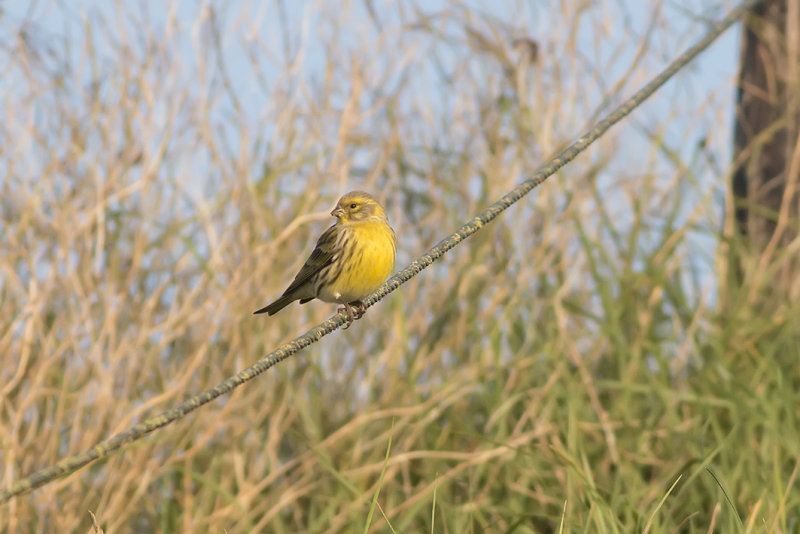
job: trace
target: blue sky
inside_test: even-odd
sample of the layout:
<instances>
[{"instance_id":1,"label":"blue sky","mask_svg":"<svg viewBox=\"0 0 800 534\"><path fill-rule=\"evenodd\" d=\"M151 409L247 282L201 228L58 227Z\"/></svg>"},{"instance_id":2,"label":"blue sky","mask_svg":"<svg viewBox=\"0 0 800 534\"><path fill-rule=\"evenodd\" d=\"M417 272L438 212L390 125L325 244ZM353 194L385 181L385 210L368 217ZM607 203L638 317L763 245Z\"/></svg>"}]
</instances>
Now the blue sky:
<instances>
[{"instance_id":1,"label":"blue sky","mask_svg":"<svg viewBox=\"0 0 800 534\"><path fill-rule=\"evenodd\" d=\"M21 25L43 47L65 47L85 91L92 86L92 76L114 75L121 67L110 62L117 56L109 49L129 40L134 51L149 45L136 41L138 26L147 26L174 46L181 60L168 65L181 70L170 83L186 83L184 89L207 99L219 121L218 135L224 137L231 153L235 153L242 141L240 131L230 127L232 115L249 124L263 143L281 143L272 119L278 112L269 98L276 87L288 88L300 77L311 90L324 77L330 42L369 62L369 46L384 37L383 31L401 47L420 49L388 84L411 71L415 91L430 94L430 108L447 109L451 96L425 54L430 49L444 71L462 59L467 48L463 43L450 47L413 42L414 34L403 30L410 21L442 21L441 12L458 10L478 30L490 18L508 31L501 39L530 35L541 43L544 69L551 75L562 63L579 62L592 79L571 79L564 85L579 94L577 116L587 115L585 123L570 122L557 136L576 138L589 125L588 115L609 110L631 94L706 31L704 21L720 19L734 4L726 0L707 2L672 0L658 3L635 0L606 0L591 8L604 16L569 13L570 3L553 0L494 2L372 2L374 13L370 15L363 2L256 2L249 0L198 3L189 1L124 3L99 0L60 1L40 0L28 2L1 2L0 42L12 43ZM729 30L698 59L614 130L636 131L608 167L610 173L629 173L628 161L650 151L651 140L640 132L657 133L687 161L699 143L707 138L721 168L730 160L730 133L738 49L738 28ZM219 173L205 153L193 151L186 132L164 132L183 147L183 158L172 162L184 175L207 176L211 184ZM198 43L212 38L208 6L212 4L220 22L221 58L198 56ZM220 64L234 87L227 93L218 80L204 85L197 69L213 70ZM727 184L711 166L701 169L700 180L719 197ZM581 16L574 47L576 54L561 48L568 39L556 33L570 27L572 16ZM156 123L169 114L174 103L157 99L151 112ZM413 144L426 147L442 134L421 128ZM290 58L304 53L303 72L291 73L286 63L286 47ZM457 41L463 39L463 28L444 23L439 30ZM18 87L12 75L0 77L0 90L12 94ZM637 61L641 36L652 34L651 48ZM84 53L88 42L94 45L98 64L87 64ZM486 65L476 61L468 65L477 80ZM343 106L346 88L331 96L335 107ZM344 16L345 24L329 24L327 17ZM38 175L35 156L30 158L30 176ZM378 65L371 68L392 72L393 65ZM146 140L153 148L161 140L156 136ZM297 94L297 99L313 99L315 94ZM0 53L0 70L9 63ZM181 29L179 37L169 34L175 26ZM673 170L661 160L665 175ZM264 160L253 155L254 166ZM80 99L80 89L71 96Z\"/></svg>"}]
</instances>

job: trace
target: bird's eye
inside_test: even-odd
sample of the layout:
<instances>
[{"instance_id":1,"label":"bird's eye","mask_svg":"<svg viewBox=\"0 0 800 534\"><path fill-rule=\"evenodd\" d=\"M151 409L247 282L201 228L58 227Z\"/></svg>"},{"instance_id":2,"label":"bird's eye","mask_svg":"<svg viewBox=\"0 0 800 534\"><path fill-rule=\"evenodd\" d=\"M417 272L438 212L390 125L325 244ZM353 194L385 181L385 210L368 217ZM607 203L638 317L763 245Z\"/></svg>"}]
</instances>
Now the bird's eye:
<instances>
[{"instance_id":1,"label":"bird's eye","mask_svg":"<svg viewBox=\"0 0 800 534\"><path fill-rule=\"evenodd\" d=\"M357 204L355 203L351 203L349 207L351 208L349 209L355 209L357 208Z\"/></svg>"}]
</instances>

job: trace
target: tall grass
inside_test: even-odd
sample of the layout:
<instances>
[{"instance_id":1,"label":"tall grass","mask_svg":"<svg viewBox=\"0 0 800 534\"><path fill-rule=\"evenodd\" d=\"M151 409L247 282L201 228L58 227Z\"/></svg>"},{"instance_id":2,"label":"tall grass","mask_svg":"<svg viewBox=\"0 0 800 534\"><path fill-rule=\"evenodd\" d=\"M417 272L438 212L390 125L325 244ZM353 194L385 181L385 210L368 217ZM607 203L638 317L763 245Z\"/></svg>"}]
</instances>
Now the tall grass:
<instances>
[{"instance_id":1,"label":"tall grass","mask_svg":"<svg viewBox=\"0 0 800 534\"><path fill-rule=\"evenodd\" d=\"M283 290L330 219L326 213L341 192L360 187L384 199L400 239L399 264L411 259L532 171L605 108L628 94L704 29L694 6L665 3L646 9L572 1L555 4L509 4L500 12L456 2L436 11L413 3L324 5L221 3L204 8L153 5L73 8L57 3L34 4L28 19L3 13L0 218L0 457L4 485L128 427L235 373L282 341L329 316L336 308L317 301L267 319L250 313ZM627 122L490 226L373 309L349 330L339 331L223 399L98 463L0 507L0 530L11 532L88 531L91 509L106 532L354 532L619 532L793 532L800 516L798 418L800 309L787 297L763 301L769 280L750 275L742 288L730 289L723 274L727 248L740 246L721 232L728 177L730 78L710 85L700 67L685 73ZM537 55L512 43L521 36L538 43Z\"/></svg>"}]
</instances>

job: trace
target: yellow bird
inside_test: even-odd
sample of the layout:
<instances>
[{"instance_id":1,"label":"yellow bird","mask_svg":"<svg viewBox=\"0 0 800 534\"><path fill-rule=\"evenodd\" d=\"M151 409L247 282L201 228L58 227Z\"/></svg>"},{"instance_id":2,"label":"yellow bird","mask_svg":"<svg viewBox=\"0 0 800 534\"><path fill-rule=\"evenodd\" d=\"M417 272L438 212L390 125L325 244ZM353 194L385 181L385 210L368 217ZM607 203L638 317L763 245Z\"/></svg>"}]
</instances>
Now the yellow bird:
<instances>
[{"instance_id":1,"label":"yellow bird","mask_svg":"<svg viewBox=\"0 0 800 534\"><path fill-rule=\"evenodd\" d=\"M342 196L331 213L338 221L320 236L315 248L290 285L278 299L253 313L267 313L273 315L295 300L303 304L315 298L327 302L343 304L348 320L345 329L365 313L366 308L361 300L377 289L387 278L393 269L396 255L396 237L383 208L373 196L363 191L353 191ZM357 314L353 312L354 307L358 310Z\"/></svg>"}]
</instances>

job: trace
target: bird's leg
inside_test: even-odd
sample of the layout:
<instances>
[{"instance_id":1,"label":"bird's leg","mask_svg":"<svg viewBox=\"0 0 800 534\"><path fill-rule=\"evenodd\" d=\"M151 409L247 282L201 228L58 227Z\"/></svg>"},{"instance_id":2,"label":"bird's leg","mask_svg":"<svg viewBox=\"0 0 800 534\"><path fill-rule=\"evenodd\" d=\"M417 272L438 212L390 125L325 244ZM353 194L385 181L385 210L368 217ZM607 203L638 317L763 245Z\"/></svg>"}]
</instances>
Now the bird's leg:
<instances>
[{"instance_id":1,"label":"bird's leg","mask_svg":"<svg viewBox=\"0 0 800 534\"><path fill-rule=\"evenodd\" d=\"M347 322L343 328L345 329L349 328L356 318L351 305L345 302L344 304L344 308L339 308L338 311L339 312L345 311L347 315Z\"/></svg>"}]
</instances>

